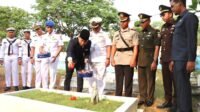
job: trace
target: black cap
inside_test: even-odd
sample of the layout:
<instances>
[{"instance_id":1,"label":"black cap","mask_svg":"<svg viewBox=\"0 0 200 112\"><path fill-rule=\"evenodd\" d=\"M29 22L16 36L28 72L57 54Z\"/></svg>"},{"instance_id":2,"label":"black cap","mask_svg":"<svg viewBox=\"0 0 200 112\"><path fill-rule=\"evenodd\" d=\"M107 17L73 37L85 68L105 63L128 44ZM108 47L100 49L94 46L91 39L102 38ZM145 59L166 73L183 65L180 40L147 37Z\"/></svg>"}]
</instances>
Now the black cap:
<instances>
[{"instance_id":1,"label":"black cap","mask_svg":"<svg viewBox=\"0 0 200 112\"><path fill-rule=\"evenodd\" d=\"M143 22L151 18L152 16L142 13L138 14L138 16L141 22Z\"/></svg>"},{"instance_id":2,"label":"black cap","mask_svg":"<svg viewBox=\"0 0 200 112\"><path fill-rule=\"evenodd\" d=\"M125 12L119 12L118 14L121 22L129 20L129 17L131 15Z\"/></svg>"},{"instance_id":3,"label":"black cap","mask_svg":"<svg viewBox=\"0 0 200 112\"><path fill-rule=\"evenodd\" d=\"M88 40L90 35L90 32L88 30L84 29L80 32L80 38L82 38L84 40Z\"/></svg>"},{"instance_id":4,"label":"black cap","mask_svg":"<svg viewBox=\"0 0 200 112\"><path fill-rule=\"evenodd\" d=\"M161 13L160 12L161 17L165 12L172 12L171 7L165 6L166 5L161 5L160 4L159 9Z\"/></svg>"}]
</instances>

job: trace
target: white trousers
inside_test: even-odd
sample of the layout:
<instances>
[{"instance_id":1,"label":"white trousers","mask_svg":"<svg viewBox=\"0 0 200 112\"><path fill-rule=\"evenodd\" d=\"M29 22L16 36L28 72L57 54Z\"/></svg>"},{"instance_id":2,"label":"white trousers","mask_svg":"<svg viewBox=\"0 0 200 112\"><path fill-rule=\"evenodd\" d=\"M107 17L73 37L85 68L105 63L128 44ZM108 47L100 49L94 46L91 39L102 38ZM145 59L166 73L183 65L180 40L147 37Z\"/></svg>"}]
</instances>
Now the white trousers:
<instances>
[{"instance_id":1,"label":"white trousers","mask_svg":"<svg viewBox=\"0 0 200 112\"><path fill-rule=\"evenodd\" d=\"M11 56L5 55L4 61L5 73L5 77L6 87L11 87L11 78L12 76L12 80L13 82L12 81L13 86L18 86L19 84L18 68L18 56L16 55L9 55Z\"/></svg>"},{"instance_id":2,"label":"white trousers","mask_svg":"<svg viewBox=\"0 0 200 112\"><path fill-rule=\"evenodd\" d=\"M41 82L42 84L42 88L43 88L47 89L48 87L48 74L49 68L48 70L49 66L49 59L47 58L42 58L44 59L36 60L35 63L35 73L36 71L35 86L36 88L40 88L41 86Z\"/></svg>"},{"instance_id":3,"label":"white trousers","mask_svg":"<svg viewBox=\"0 0 200 112\"><path fill-rule=\"evenodd\" d=\"M52 60L50 57L49 67L50 71L49 70L50 74L50 80L49 89L54 89L56 84L57 68L58 62L58 57L54 63L51 63L51 59Z\"/></svg>"},{"instance_id":4,"label":"white trousers","mask_svg":"<svg viewBox=\"0 0 200 112\"><path fill-rule=\"evenodd\" d=\"M25 56L22 58L22 61L21 71L22 81L22 86L25 87L26 86L31 87L32 79L32 73L33 65L32 65L29 57Z\"/></svg>"},{"instance_id":5,"label":"white trousers","mask_svg":"<svg viewBox=\"0 0 200 112\"><path fill-rule=\"evenodd\" d=\"M89 93L92 94L92 90L95 80L96 82L96 83L99 95L103 95L103 94L105 87L105 77L104 79L106 72L106 67L104 61L103 63L101 62L94 62L93 64L92 62L93 77L92 77L88 79L89 81Z\"/></svg>"}]
</instances>

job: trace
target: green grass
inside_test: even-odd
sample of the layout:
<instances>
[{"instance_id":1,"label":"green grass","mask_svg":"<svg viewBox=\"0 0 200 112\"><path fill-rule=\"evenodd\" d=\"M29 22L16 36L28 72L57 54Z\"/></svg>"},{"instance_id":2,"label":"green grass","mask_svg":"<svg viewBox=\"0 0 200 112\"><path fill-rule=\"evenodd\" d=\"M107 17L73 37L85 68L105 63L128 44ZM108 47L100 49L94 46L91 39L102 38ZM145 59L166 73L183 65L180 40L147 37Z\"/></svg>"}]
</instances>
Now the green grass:
<instances>
[{"instance_id":1,"label":"green grass","mask_svg":"<svg viewBox=\"0 0 200 112\"><path fill-rule=\"evenodd\" d=\"M155 93L155 98L162 99L164 99L164 90L163 83L161 70L157 70L156 75L156 80L157 78L156 82Z\"/></svg>"},{"instance_id":2,"label":"green grass","mask_svg":"<svg viewBox=\"0 0 200 112\"><path fill-rule=\"evenodd\" d=\"M119 106L123 104L123 102L112 101L108 100L103 100L99 102L99 103L95 105L90 102L90 98L83 98L77 97L77 100L70 100L71 95L65 95L49 92L43 92L39 90L33 90L35 91L31 91L20 93L14 94L14 96L36 100L43 101L45 102L57 104L66 106L71 107L77 108L90 110L94 111L103 112L112 112L118 108Z\"/></svg>"},{"instance_id":3,"label":"green grass","mask_svg":"<svg viewBox=\"0 0 200 112\"><path fill-rule=\"evenodd\" d=\"M161 70L157 70L156 77L157 78L156 82L155 97L157 99L164 101L164 92L163 83ZM192 95L192 102L193 108L193 112L197 112L197 103L199 103L200 101L200 95ZM200 71L195 71L195 74L199 74L200 72Z\"/></svg>"}]
</instances>

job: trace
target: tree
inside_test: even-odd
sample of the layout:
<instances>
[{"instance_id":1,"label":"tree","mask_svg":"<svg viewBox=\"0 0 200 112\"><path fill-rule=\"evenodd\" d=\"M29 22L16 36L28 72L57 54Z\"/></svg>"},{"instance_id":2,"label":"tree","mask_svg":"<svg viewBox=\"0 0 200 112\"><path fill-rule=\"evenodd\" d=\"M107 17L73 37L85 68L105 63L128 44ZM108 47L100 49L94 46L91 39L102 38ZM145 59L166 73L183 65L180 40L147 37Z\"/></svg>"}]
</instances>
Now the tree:
<instances>
[{"instance_id":1,"label":"tree","mask_svg":"<svg viewBox=\"0 0 200 112\"><path fill-rule=\"evenodd\" d=\"M10 7L0 6L0 37L2 38L6 36L6 28L11 27L17 28L16 29L18 34L21 29L23 29L28 28L30 25L30 17L29 13L21 9L13 7Z\"/></svg>"},{"instance_id":2,"label":"tree","mask_svg":"<svg viewBox=\"0 0 200 112\"><path fill-rule=\"evenodd\" d=\"M33 7L37 10L38 10L38 14L36 14L36 18L44 23L47 19L51 19L55 21L56 23L56 30L62 33L67 33L68 37L72 37L85 27L88 27L90 18L97 16L101 17L103 20L103 29L108 30L109 26L109 24L118 22L117 11L113 6L113 2L110 0L53 0L36 0L37 4Z\"/></svg>"},{"instance_id":3,"label":"tree","mask_svg":"<svg viewBox=\"0 0 200 112\"><path fill-rule=\"evenodd\" d=\"M199 12L199 10L197 10L197 7L199 3L200 5L200 1L198 0L192 0L192 5L189 5L189 7L190 9L196 11L194 12Z\"/></svg>"}]
</instances>

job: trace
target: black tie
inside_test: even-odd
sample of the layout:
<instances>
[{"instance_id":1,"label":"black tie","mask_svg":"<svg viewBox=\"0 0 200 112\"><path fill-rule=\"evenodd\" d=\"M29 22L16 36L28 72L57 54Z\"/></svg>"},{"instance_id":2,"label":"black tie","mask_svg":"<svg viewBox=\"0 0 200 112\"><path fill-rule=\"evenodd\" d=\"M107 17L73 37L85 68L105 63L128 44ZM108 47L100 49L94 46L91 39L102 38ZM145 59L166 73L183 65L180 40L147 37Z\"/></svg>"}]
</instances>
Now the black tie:
<instances>
[{"instance_id":1,"label":"black tie","mask_svg":"<svg viewBox=\"0 0 200 112\"><path fill-rule=\"evenodd\" d=\"M11 49L13 43L17 40L16 39L12 41L9 41L7 38L7 40L9 43L8 51L8 55L11 55L13 53L13 49ZM11 53L10 51L11 50Z\"/></svg>"},{"instance_id":2,"label":"black tie","mask_svg":"<svg viewBox=\"0 0 200 112\"><path fill-rule=\"evenodd\" d=\"M31 49L30 46L31 40L29 43L25 40L24 40L28 45L27 44L28 53L28 57L30 57L30 53Z\"/></svg>"}]
</instances>

